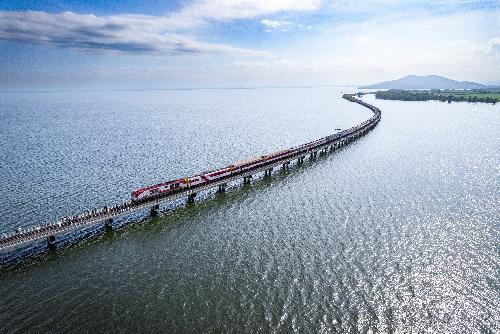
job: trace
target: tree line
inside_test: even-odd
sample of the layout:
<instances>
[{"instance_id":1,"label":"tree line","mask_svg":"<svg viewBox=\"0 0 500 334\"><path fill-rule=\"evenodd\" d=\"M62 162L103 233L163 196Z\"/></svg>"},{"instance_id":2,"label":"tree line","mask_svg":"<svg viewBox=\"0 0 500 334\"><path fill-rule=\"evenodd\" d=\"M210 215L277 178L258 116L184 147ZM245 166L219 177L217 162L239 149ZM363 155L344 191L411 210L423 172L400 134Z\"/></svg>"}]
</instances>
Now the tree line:
<instances>
[{"instance_id":1,"label":"tree line","mask_svg":"<svg viewBox=\"0 0 500 334\"><path fill-rule=\"evenodd\" d=\"M443 102L477 102L490 103L495 104L500 99L488 96L484 96L468 95L468 96L457 94L444 94L438 90L425 91L405 90L388 90L386 91L378 91L374 93L377 99L393 100L412 101L418 101L437 100ZM487 93L485 92L481 92L482 94Z\"/></svg>"}]
</instances>

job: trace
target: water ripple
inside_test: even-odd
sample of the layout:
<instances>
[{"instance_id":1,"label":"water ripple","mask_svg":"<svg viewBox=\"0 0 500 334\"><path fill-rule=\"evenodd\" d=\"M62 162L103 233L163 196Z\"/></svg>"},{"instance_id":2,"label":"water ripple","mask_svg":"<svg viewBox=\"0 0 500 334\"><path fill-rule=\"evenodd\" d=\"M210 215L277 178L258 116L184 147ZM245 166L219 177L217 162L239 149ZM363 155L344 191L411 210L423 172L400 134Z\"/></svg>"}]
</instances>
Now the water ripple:
<instances>
[{"instance_id":1,"label":"water ripple","mask_svg":"<svg viewBox=\"0 0 500 334\"><path fill-rule=\"evenodd\" d=\"M384 332L499 332L500 222L500 183L499 106L429 102L374 101L384 112L382 122L369 134L348 146L288 171L275 171L272 178L256 178L251 186L233 187L225 194L207 195L195 205L180 205L161 216L94 237L90 230L88 241L0 272L0 322L6 332L273 332L367 333ZM17 188L19 192L0 204L3 231L126 198L130 188L215 167L329 134L334 127L345 128L368 117L370 113L342 100L337 89L268 90L56 94L7 96L0 101L2 121L0 135L2 158L0 191ZM118 224L144 219L144 213Z\"/></svg>"}]
</instances>

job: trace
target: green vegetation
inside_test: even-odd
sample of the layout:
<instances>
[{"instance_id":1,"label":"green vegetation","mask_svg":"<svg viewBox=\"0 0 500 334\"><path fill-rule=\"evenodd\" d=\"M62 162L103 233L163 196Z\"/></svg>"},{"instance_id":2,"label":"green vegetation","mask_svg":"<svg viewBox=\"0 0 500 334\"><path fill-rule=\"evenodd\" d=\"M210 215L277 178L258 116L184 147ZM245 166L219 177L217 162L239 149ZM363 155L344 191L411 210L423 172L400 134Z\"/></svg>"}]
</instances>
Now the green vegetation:
<instances>
[{"instance_id":1,"label":"green vegetation","mask_svg":"<svg viewBox=\"0 0 500 334\"><path fill-rule=\"evenodd\" d=\"M444 102L477 102L490 103L494 104L500 101L500 89L487 89L483 90L396 90L378 91L374 93L377 99L412 101L419 101L436 100Z\"/></svg>"}]
</instances>

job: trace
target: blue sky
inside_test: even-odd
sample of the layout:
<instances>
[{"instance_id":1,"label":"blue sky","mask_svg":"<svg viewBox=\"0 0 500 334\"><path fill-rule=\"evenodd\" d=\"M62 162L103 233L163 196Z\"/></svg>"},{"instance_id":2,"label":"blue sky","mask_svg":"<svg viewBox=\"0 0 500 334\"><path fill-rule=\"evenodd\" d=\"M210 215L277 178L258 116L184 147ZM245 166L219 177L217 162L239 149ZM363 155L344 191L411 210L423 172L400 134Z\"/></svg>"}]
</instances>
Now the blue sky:
<instances>
[{"instance_id":1,"label":"blue sky","mask_svg":"<svg viewBox=\"0 0 500 334\"><path fill-rule=\"evenodd\" d=\"M470 80L488 83L500 83L500 6L498 1L422 1L382 0L351 1L301 0L221 0L149 1L114 0L108 1L42 0L4 1L0 2L0 90L65 89L116 89L275 86L354 85L392 79L409 74L438 74L461 80Z\"/></svg>"}]
</instances>

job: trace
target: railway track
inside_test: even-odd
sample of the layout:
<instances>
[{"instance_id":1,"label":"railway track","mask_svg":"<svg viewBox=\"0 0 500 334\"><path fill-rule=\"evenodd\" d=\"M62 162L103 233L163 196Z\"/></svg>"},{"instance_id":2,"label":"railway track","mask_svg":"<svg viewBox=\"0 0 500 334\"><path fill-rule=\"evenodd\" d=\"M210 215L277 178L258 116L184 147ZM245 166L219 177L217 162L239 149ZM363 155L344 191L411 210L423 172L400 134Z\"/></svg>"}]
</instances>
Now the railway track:
<instances>
[{"instance_id":1,"label":"railway track","mask_svg":"<svg viewBox=\"0 0 500 334\"><path fill-rule=\"evenodd\" d=\"M318 144L307 144L299 146L295 153L251 169L194 187L187 188L177 192L141 202L126 202L84 212L71 217L65 217L56 222L49 224L33 226L10 233L4 233L0 238L0 251L17 247L46 238L48 247L55 247L56 241L56 236L104 222L106 227L110 229L115 218L150 207L152 215L157 214L161 204L186 196L189 202L193 202L197 193L216 187L223 192L227 183L243 179L244 183L249 183L252 175L264 172L270 176L273 168L282 166L285 170L294 159L302 163L307 156L315 157L318 152L323 152L343 146L363 135L377 125L381 118L381 111L377 108L356 98L354 94L344 94L343 98L363 106L371 110L374 114L371 118L358 125L343 131L341 135L332 135L313 142Z\"/></svg>"}]
</instances>

